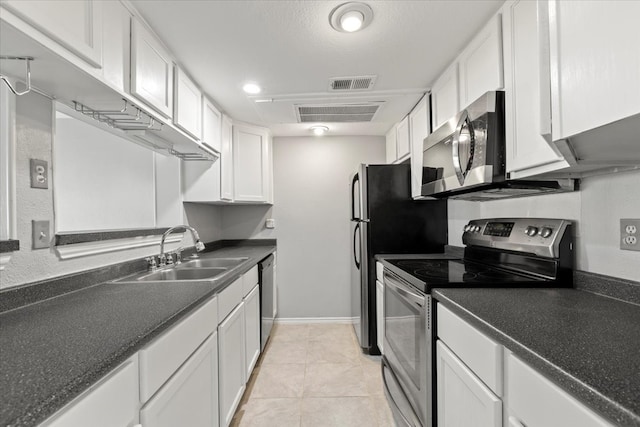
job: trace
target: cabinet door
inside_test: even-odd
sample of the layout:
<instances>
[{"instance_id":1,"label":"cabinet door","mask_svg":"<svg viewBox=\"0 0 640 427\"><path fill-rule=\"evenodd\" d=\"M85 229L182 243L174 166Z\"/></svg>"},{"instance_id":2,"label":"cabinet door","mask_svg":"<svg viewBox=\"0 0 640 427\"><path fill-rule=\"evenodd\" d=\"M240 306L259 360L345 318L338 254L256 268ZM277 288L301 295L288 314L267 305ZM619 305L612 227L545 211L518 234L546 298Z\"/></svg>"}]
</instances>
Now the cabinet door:
<instances>
[{"instance_id":1,"label":"cabinet door","mask_svg":"<svg viewBox=\"0 0 640 427\"><path fill-rule=\"evenodd\" d=\"M245 297L244 302L245 328L246 372L246 379L248 380L260 355L261 337L260 326L261 322L260 311L260 298L258 285L256 285L252 291Z\"/></svg>"},{"instance_id":2,"label":"cabinet door","mask_svg":"<svg viewBox=\"0 0 640 427\"><path fill-rule=\"evenodd\" d=\"M219 356L219 408L220 426L225 427L230 424L236 409L241 399L245 389L245 337L244 314L244 305L240 304L218 327Z\"/></svg>"},{"instance_id":3,"label":"cabinet door","mask_svg":"<svg viewBox=\"0 0 640 427\"><path fill-rule=\"evenodd\" d=\"M545 64L549 60L542 57L541 37L545 36L544 22L538 14L539 1L518 0L506 3L503 12L505 75L506 130L506 167L512 178L522 178L540 172L547 172L568 166L564 159L541 135L541 93L540 80Z\"/></svg>"},{"instance_id":4,"label":"cabinet door","mask_svg":"<svg viewBox=\"0 0 640 427\"><path fill-rule=\"evenodd\" d=\"M460 76L460 107L464 108L488 91L503 89L503 69L501 17L499 13L477 35L461 54L458 59Z\"/></svg>"},{"instance_id":5,"label":"cabinet door","mask_svg":"<svg viewBox=\"0 0 640 427\"><path fill-rule=\"evenodd\" d=\"M409 117L407 116L398 124L396 129L397 133L396 139L397 149L397 161L406 158L410 153L410 138Z\"/></svg>"},{"instance_id":6,"label":"cabinet door","mask_svg":"<svg viewBox=\"0 0 640 427\"><path fill-rule=\"evenodd\" d=\"M437 129L439 126L453 117L459 112L459 94L458 71L458 63L455 62L439 77L437 81L433 84L431 94L433 113L433 130Z\"/></svg>"},{"instance_id":7,"label":"cabinet door","mask_svg":"<svg viewBox=\"0 0 640 427\"><path fill-rule=\"evenodd\" d=\"M549 14L551 69L552 129L553 140L563 139L600 126L640 113L640 50L637 43L637 22L640 15L640 1L549 1L549 3Z\"/></svg>"},{"instance_id":8,"label":"cabinet door","mask_svg":"<svg viewBox=\"0 0 640 427\"><path fill-rule=\"evenodd\" d=\"M384 354L384 345L383 341L384 335L384 286L382 281L378 280L376 282L376 315L377 337L377 341L378 347L381 353Z\"/></svg>"},{"instance_id":9,"label":"cabinet door","mask_svg":"<svg viewBox=\"0 0 640 427\"><path fill-rule=\"evenodd\" d=\"M613 425L606 421L526 364L509 353L507 354L506 387L506 400L508 404L509 426L544 427L560 427L569 426L592 427L609 427Z\"/></svg>"},{"instance_id":10,"label":"cabinet door","mask_svg":"<svg viewBox=\"0 0 640 427\"><path fill-rule=\"evenodd\" d=\"M195 138L200 139L202 131L202 93L192 80L186 74L183 70L176 66L175 69L175 90L174 113L174 124Z\"/></svg>"},{"instance_id":11,"label":"cabinet door","mask_svg":"<svg viewBox=\"0 0 640 427\"><path fill-rule=\"evenodd\" d=\"M201 139L202 143L206 144L215 150L221 153L221 137L222 115L221 113L212 102L205 97L202 97L202 137Z\"/></svg>"},{"instance_id":12,"label":"cabinet door","mask_svg":"<svg viewBox=\"0 0 640 427\"><path fill-rule=\"evenodd\" d=\"M156 37L137 19L132 19L131 48L131 93L168 118L172 118L173 108L173 87L174 79L173 75L174 69L171 56Z\"/></svg>"},{"instance_id":13,"label":"cabinet door","mask_svg":"<svg viewBox=\"0 0 640 427\"><path fill-rule=\"evenodd\" d=\"M227 116L223 114L221 126L221 157L219 161L221 170L221 199L232 202L234 194L233 158L232 141L232 120Z\"/></svg>"},{"instance_id":14,"label":"cabinet door","mask_svg":"<svg viewBox=\"0 0 640 427\"><path fill-rule=\"evenodd\" d=\"M438 427L458 427L469 426L498 427L502 426L502 402L467 368L465 364L456 357L441 341L437 341L436 350L436 359Z\"/></svg>"},{"instance_id":15,"label":"cabinet door","mask_svg":"<svg viewBox=\"0 0 640 427\"><path fill-rule=\"evenodd\" d=\"M412 111L409 116L410 134L411 143L410 147L411 153L411 193L413 198L420 197L421 193L422 177L423 147L423 140L430 134L429 109L429 100L428 95L425 95Z\"/></svg>"},{"instance_id":16,"label":"cabinet door","mask_svg":"<svg viewBox=\"0 0 640 427\"><path fill-rule=\"evenodd\" d=\"M217 425L218 410L217 405L217 362L216 332L210 336L158 392L140 411L140 420L143 426L152 427L197 426L206 427Z\"/></svg>"},{"instance_id":17,"label":"cabinet door","mask_svg":"<svg viewBox=\"0 0 640 427\"><path fill-rule=\"evenodd\" d=\"M103 14L103 23L102 52L103 63L102 74L104 79L114 87L120 91L129 93L130 60L130 27L131 15L124 5L118 1L102 2Z\"/></svg>"},{"instance_id":18,"label":"cabinet door","mask_svg":"<svg viewBox=\"0 0 640 427\"><path fill-rule=\"evenodd\" d=\"M37 1L10 0L2 2L2 6L6 7L34 26L39 30L95 67L100 68L102 63L102 1L96 0L81 0Z\"/></svg>"},{"instance_id":19,"label":"cabinet door","mask_svg":"<svg viewBox=\"0 0 640 427\"><path fill-rule=\"evenodd\" d=\"M268 198L268 182L269 178L268 161L268 134L264 129L246 125L239 125L233 124L233 167L234 201L266 202Z\"/></svg>"},{"instance_id":20,"label":"cabinet door","mask_svg":"<svg viewBox=\"0 0 640 427\"><path fill-rule=\"evenodd\" d=\"M127 427L132 426L138 422L139 399L138 394L138 365L137 354L129 359L79 397L48 420L43 423L41 427L83 427L87 426L104 427Z\"/></svg>"},{"instance_id":21,"label":"cabinet door","mask_svg":"<svg viewBox=\"0 0 640 427\"><path fill-rule=\"evenodd\" d=\"M388 132L386 135L386 163L390 164L394 163L397 158L397 129L395 124Z\"/></svg>"}]
</instances>

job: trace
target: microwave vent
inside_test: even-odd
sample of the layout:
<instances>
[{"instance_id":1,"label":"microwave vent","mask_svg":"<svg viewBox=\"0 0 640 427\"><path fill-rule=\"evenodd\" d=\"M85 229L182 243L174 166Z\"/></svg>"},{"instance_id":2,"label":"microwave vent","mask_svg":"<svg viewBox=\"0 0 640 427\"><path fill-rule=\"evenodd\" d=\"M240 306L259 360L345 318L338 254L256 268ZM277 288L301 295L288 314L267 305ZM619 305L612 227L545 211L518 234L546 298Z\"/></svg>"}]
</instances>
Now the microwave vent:
<instances>
[{"instance_id":1,"label":"microwave vent","mask_svg":"<svg viewBox=\"0 0 640 427\"><path fill-rule=\"evenodd\" d=\"M329 78L329 91L361 91L368 90L372 89L375 83L377 76L373 75L366 76L339 77Z\"/></svg>"},{"instance_id":2,"label":"microwave vent","mask_svg":"<svg viewBox=\"0 0 640 427\"><path fill-rule=\"evenodd\" d=\"M341 123L364 122L371 122L384 102L366 102L368 103L346 104L303 105L295 105L297 118L299 123L318 122L334 122Z\"/></svg>"}]
</instances>

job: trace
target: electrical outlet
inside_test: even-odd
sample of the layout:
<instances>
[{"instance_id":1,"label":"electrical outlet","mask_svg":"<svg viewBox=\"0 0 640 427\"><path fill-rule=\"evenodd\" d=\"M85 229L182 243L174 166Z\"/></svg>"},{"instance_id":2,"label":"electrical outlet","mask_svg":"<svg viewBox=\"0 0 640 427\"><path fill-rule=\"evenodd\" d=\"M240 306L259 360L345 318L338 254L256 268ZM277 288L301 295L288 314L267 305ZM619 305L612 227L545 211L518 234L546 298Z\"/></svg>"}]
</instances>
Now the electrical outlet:
<instances>
[{"instance_id":1,"label":"electrical outlet","mask_svg":"<svg viewBox=\"0 0 640 427\"><path fill-rule=\"evenodd\" d=\"M43 160L30 159L30 168L31 184L31 188L48 189L48 162Z\"/></svg>"},{"instance_id":2,"label":"electrical outlet","mask_svg":"<svg viewBox=\"0 0 640 427\"><path fill-rule=\"evenodd\" d=\"M638 241L640 238L640 219L620 219L620 248L624 250L640 251L640 245Z\"/></svg>"}]
</instances>

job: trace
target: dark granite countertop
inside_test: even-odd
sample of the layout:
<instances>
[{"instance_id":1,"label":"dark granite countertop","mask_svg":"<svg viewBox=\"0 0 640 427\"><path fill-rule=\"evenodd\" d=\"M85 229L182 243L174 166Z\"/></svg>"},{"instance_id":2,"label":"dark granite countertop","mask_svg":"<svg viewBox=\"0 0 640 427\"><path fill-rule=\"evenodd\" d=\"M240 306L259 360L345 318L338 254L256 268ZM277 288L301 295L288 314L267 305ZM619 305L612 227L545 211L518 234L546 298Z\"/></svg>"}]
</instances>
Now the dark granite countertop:
<instances>
[{"instance_id":1,"label":"dark granite countertop","mask_svg":"<svg viewBox=\"0 0 640 427\"><path fill-rule=\"evenodd\" d=\"M556 384L610 421L621 426L640 426L640 306L611 298L573 289L435 289L432 295L441 303L514 353L518 357L543 374Z\"/></svg>"},{"instance_id":2,"label":"dark granite countertop","mask_svg":"<svg viewBox=\"0 0 640 427\"><path fill-rule=\"evenodd\" d=\"M0 313L0 425L13 427L37 425L73 399L114 368L141 349L148 342L191 312L275 250L275 245L243 246L221 248L209 253L207 257L250 257L232 273L218 282L199 281L176 285L164 282L138 282L134 284L113 282L91 284L74 291Z\"/></svg>"}]
</instances>

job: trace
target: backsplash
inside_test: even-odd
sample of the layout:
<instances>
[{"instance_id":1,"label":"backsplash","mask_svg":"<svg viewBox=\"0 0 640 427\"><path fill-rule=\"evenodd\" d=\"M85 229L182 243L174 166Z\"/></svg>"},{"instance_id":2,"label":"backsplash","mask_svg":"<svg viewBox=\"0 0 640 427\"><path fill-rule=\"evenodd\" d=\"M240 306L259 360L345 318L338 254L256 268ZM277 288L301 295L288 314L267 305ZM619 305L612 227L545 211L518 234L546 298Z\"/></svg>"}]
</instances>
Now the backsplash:
<instances>
[{"instance_id":1,"label":"backsplash","mask_svg":"<svg viewBox=\"0 0 640 427\"><path fill-rule=\"evenodd\" d=\"M496 217L549 217L569 219L576 221L576 269L636 281L640 281L640 273L637 268L640 263L640 252L623 251L619 247L619 218L640 218L640 192L637 187L640 182L640 170L626 172L589 177L582 180L580 192L485 202L449 201L449 245L461 245L462 228L469 219Z\"/></svg>"}]
</instances>

